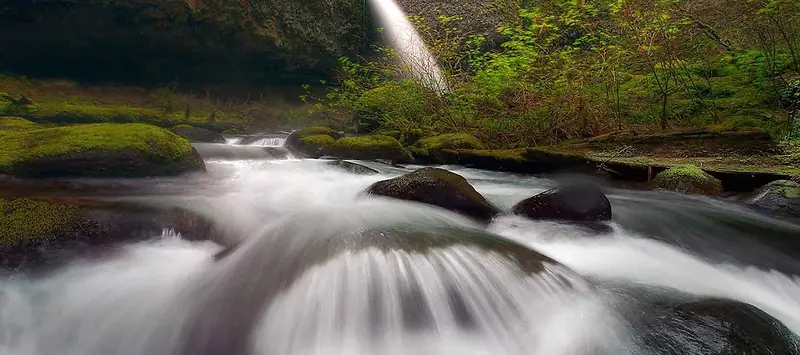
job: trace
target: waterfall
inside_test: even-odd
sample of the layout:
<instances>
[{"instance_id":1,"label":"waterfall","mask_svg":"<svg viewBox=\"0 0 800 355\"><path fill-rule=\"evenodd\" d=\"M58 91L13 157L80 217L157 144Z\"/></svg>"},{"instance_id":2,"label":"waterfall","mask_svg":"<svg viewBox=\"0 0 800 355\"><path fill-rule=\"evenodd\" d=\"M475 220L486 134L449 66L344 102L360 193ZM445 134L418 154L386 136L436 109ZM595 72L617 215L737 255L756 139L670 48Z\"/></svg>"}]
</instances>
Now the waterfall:
<instances>
[{"instance_id":1,"label":"waterfall","mask_svg":"<svg viewBox=\"0 0 800 355\"><path fill-rule=\"evenodd\" d=\"M375 18L383 29L383 36L390 46L397 51L400 62L411 74L426 86L440 93L448 92L449 88L443 76L439 65L420 36L403 11L394 0L368 0Z\"/></svg>"}]
</instances>

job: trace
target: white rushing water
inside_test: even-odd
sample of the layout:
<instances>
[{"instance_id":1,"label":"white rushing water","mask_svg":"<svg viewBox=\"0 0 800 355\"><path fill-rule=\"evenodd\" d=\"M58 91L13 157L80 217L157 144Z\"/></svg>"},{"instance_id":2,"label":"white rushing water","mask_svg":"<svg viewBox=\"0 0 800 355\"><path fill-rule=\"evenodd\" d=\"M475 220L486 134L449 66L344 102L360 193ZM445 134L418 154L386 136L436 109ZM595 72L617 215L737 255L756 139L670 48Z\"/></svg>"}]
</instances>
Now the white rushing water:
<instances>
[{"instance_id":1,"label":"white rushing water","mask_svg":"<svg viewBox=\"0 0 800 355\"><path fill-rule=\"evenodd\" d=\"M282 147L287 139L280 137L269 137L263 138L250 143L248 144L254 146L275 147Z\"/></svg>"},{"instance_id":2,"label":"white rushing water","mask_svg":"<svg viewBox=\"0 0 800 355\"><path fill-rule=\"evenodd\" d=\"M212 243L190 243L167 231L162 237L129 246L119 253L100 260L79 261L45 276L11 275L0 280L0 355L166 355L181 354L190 324L206 323L219 335L244 335L254 354L472 354L543 355L646 354L629 340L631 330L610 305L614 293L592 286L558 266L546 266L543 272L527 275L501 254L459 244L432 247L428 252L390 248L381 244L340 252L316 262L314 258L336 248L329 242L345 231L356 233L345 245L356 245L369 226L398 225L413 229L443 225L467 231L482 227L448 212L416 204L363 197L359 194L373 182L401 174L403 170L372 165L383 173L369 176L353 175L315 160L251 160L208 163L209 175L220 182L216 192L161 197L210 216L242 243L242 249L215 263L212 256L222 248ZM487 229L535 248L591 280L623 282L666 287L689 294L725 297L756 305L778 319L795 332L800 332L800 280L796 277L735 262L718 263L693 252L635 233L618 224L610 235L590 236L576 227L548 222L533 222L507 216L494 221ZM554 184L551 180L459 169L488 199L505 208ZM269 293L283 277L288 281L264 308L248 309L248 294ZM254 321L251 328L239 329L242 311ZM625 200L612 196L612 205L627 214ZM222 305L235 312L215 314L209 304ZM665 195L653 195L653 209ZM200 352L214 347L199 344ZM639 210L648 210L647 205L635 204Z\"/></svg>"},{"instance_id":3,"label":"white rushing water","mask_svg":"<svg viewBox=\"0 0 800 355\"><path fill-rule=\"evenodd\" d=\"M442 74L441 69L436 59L431 53L416 29L403 11L394 0L367 0L375 18L382 29L382 38L397 52L399 61L409 72L413 76L426 86L439 93L444 93L450 90Z\"/></svg>"}]
</instances>

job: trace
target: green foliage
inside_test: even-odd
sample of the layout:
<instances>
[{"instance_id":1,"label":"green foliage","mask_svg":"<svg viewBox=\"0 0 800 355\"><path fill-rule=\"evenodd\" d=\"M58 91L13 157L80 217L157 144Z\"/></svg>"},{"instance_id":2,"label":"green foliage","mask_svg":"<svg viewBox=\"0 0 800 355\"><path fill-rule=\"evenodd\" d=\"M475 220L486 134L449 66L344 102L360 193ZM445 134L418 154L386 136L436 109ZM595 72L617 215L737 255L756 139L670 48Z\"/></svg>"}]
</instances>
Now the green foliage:
<instances>
[{"instance_id":1,"label":"green foliage","mask_svg":"<svg viewBox=\"0 0 800 355\"><path fill-rule=\"evenodd\" d=\"M390 82L364 92L355 103L353 108L356 116L357 123L361 130L367 132L373 132L381 127L400 129L406 129L422 124L421 120L426 117L425 107L426 103L423 89L410 81Z\"/></svg>"},{"instance_id":2,"label":"green foliage","mask_svg":"<svg viewBox=\"0 0 800 355\"><path fill-rule=\"evenodd\" d=\"M425 79L409 79L407 67L392 49L378 48L371 60L341 60L340 80L317 104L320 110L336 111L344 122L352 118L366 131L389 130L394 137L410 128L441 132L470 132L493 148L513 148L549 144L631 128L649 130L712 126L722 129L754 124L777 134L792 130L796 109L786 99L782 82L800 70L800 12L791 0L733 0L719 7L706 0L674 1L621 0L520 2L503 0L491 3L508 20L497 29L504 41L492 48L486 36L462 31L458 25L460 18L442 16L434 24L414 16L412 20L438 60L450 90L440 95L425 87ZM517 12L509 18L508 11Z\"/></svg>"}]
</instances>

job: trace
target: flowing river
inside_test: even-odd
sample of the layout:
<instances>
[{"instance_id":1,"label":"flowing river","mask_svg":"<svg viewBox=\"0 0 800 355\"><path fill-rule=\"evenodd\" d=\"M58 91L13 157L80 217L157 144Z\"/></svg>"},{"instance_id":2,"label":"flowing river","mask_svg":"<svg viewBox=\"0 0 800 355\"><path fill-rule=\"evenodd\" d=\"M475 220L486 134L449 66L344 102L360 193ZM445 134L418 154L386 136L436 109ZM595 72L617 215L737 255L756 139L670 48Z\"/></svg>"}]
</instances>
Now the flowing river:
<instances>
[{"instance_id":1,"label":"flowing river","mask_svg":"<svg viewBox=\"0 0 800 355\"><path fill-rule=\"evenodd\" d=\"M535 222L503 215L486 226L430 206L361 195L370 184L414 170L364 162L381 174L357 176L319 160L286 159L207 160L207 174L170 178L114 182L130 189L119 188L108 198L184 207L212 220L235 247L220 258L214 258L223 248L213 242L195 242L167 230L149 240L125 245L120 252L104 258L78 259L43 274L10 273L0 279L0 354L18 355L389 354L515 354L560 355L629 354L727 354L723 338L708 329L683 329L677 317L661 315L653 300L723 298L752 304L777 319L797 335L800 331L800 260L790 240L800 238L800 223L774 218L724 200L621 188L587 176L533 177L445 166L466 178L488 199L505 211L519 201L567 180L602 185L611 202L615 219L604 232L556 222ZM477 242L491 233L546 255L528 271L499 248ZM529 251L514 251L516 260L530 260Z\"/></svg>"}]
</instances>

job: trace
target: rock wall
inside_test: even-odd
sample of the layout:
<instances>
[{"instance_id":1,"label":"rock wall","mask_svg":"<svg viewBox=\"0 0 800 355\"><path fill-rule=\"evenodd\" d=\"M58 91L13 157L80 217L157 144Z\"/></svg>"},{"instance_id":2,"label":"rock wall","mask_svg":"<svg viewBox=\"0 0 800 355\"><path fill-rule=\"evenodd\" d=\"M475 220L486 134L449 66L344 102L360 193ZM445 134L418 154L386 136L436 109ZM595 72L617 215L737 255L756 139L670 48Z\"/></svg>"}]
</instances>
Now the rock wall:
<instances>
[{"instance_id":1,"label":"rock wall","mask_svg":"<svg viewBox=\"0 0 800 355\"><path fill-rule=\"evenodd\" d=\"M504 0L396 0L398 4L402 8L409 14L426 17L429 21L436 21L436 17L440 15L453 16L462 16L461 26L469 33L488 34L492 34L500 23L502 18L503 11L497 11L497 6L503 6Z\"/></svg>"},{"instance_id":2,"label":"rock wall","mask_svg":"<svg viewBox=\"0 0 800 355\"><path fill-rule=\"evenodd\" d=\"M365 10L363 1L341 0L30 0L0 0L0 72L13 72L34 76L57 76L88 80L157 83L176 81L183 83L208 82L248 82L262 84L277 84L315 82L326 75L338 56L359 53L365 46Z\"/></svg>"}]
</instances>

